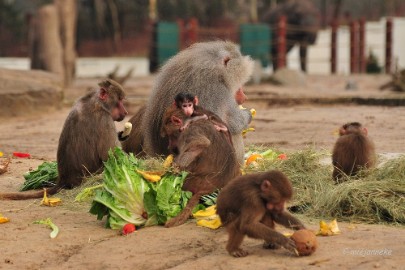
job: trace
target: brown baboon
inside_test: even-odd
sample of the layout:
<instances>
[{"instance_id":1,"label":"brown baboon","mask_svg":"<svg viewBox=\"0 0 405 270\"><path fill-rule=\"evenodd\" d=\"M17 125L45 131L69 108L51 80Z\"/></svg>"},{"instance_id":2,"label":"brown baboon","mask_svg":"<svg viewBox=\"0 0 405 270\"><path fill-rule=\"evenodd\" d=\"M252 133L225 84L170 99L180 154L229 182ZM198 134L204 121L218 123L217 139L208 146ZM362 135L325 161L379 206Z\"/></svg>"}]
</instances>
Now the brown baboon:
<instances>
[{"instance_id":1,"label":"brown baboon","mask_svg":"<svg viewBox=\"0 0 405 270\"><path fill-rule=\"evenodd\" d=\"M251 114L249 110L241 110L235 98L237 91L242 91L242 86L249 80L253 67L253 61L247 56L242 56L235 43L223 41L212 41L214 42L197 43L182 51L168 61L157 76L155 84L147 104L141 124L144 151L150 155L168 154L168 140L160 137L163 115L165 111L171 104L174 97L181 92L192 93L199 97L200 105L204 108L218 115L225 123L232 135L232 139L239 162L243 160L244 147L241 132L247 127L251 120ZM132 138L136 133L132 132L128 141L139 140Z\"/></svg>"},{"instance_id":2,"label":"brown baboon","mask_svg":"<svg viewBox=\"0 0 405 270\"><path fill-rule=\"evenodd\" d=\"M48 194L53 194L64 188L69 189L78 186L82 183L82 179L89 173L97 173L102 169L103 163L108 157L108 150L119 145L117 133L114 121L122 121L127 113L123 103L125 94L121 86L114 81L108 79L99 83L99 89L88 93L77 101L67 117L59 139L59 143L57 153L58 177L57 184L48 190ZM43 195L43 191L38 191L34 192L26 192L0 193L0 199L12 199L17 200L33 198L38 198Z\"/></svg>"},{"instance_id":3,"label":"brown baboon","mask_svg":"<svg viewBox=\"0 0 405 270\"><path fill-rule=\"evenodd\" d=\"M181 132L179 129L187 118L182 111L172 106L165 114L163 121L162 133L169 137L173 136L176 140L176 153L174 163L181 169L189 172L183 186L184 190L191 191L193 194L185 208L178 216L167 221L166 227L171 227L179 225L185 222L189 217L194 207L198 202L201 196L207 194L211 193L217 189L225 186L228 181L240 174L240 167L236 157L234 148L228 140L224 132L218 132L209 120L194 121L188 128Z\"/></svg>"},{"instance_id":4,"label":"brown baboon","mask_svg":"<svg viewBox=\"0 0 405 270\"><path fill-rule=\"evenodd\" d=\"M374 144L368 136L368 132L367 129L357 122L352 122L344 125L339 129L339 137L335 144L332 155L332 163L334 167L333 174L333 178L337 184L341 181L344 174L351 176L355 175L363 168L370 168L375 165L376 157Z\"/></svg>"},{"instance_id":5,"label":"brown baboon","mask_svg":"<svg viewBox=\"0 0 405 270\"><path fill-rule=\"evenodd\" d=\"M296 218L285 210L285 203L291 199L293 193L292 186L288 178L280 171L273 170L266 172L240 176L232 180L221 190L217 200L217 212L228 232L229 236L228 242L226 248L230 255L237 257L244 257L249 253L239 247L246 235L250 237L265 240L264 248L271 248L273 249L283 247L290 251L294 252L295 248L295 242L274 230L275 222L284 226L295 230L304 229L304 225Z\"/></svg>"}]
</instances>

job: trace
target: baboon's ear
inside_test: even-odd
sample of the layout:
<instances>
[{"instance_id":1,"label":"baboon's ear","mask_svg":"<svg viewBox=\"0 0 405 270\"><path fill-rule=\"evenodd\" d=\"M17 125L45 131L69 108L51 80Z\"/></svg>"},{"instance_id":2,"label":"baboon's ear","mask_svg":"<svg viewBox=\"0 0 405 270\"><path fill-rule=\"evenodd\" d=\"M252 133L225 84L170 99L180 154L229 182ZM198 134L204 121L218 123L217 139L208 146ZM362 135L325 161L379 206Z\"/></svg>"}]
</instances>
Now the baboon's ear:
<instances>
[{"instance_id":1,"label":"baboon's ear","mask_svg":"<svg viewBox=\"0 0 405 270\"><path fill-rule=\"evenodd\" d=\"M223 65L227 66L228 62L229 62L230 58L229 56L225 56L222 60Z\"/></svg>"},{"instance_id":2,"label":"baboon's ear","mask_svg":"<svg viewBox=\"0 0 405 270\"><path fill-rule=\"evenodd\" d=\"M267 179L263 181L261 185L261 190L264 192L269 192L272 188L272 186L269 180L268 181Z\"/></svg>"},{"instance_id":3,"label":"baboon's ear","mask_svg":"<svg viewBox=\"0 0 405 270\"><path fill-rule=\"evenodd\" d=\"M183 125L183 121L179 118L173 115L172 117L171 115L171 121L174 125L178 126L182 126Z\"/></svg>"},{"instance_id":4,"label":"baboon's ear","mask_svg":"<svg viewBox=\"0 0 405 270\"><path fill-rule=\"evenodd\" d=\"M108 98L108 94L107 90L103 87L102 86L99 90L99 98L102 100L106 100Z\"/></svg>"}]
</instances>

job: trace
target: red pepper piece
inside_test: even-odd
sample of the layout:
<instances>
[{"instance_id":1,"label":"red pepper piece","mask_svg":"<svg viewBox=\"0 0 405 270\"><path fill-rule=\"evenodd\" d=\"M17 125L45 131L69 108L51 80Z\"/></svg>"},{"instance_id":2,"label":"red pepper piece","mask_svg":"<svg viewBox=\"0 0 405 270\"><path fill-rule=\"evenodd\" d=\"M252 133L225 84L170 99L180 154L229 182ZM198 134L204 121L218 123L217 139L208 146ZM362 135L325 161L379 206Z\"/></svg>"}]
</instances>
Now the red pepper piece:
<instances>
[{"instance_id":1,"label":"red pepper piece","mask_svg":"<svg viewBox=\"0 0 405 270\"><path fill-rule=\"evenodd\" d=\"M122 230L122 234L125 235L132 233L137 230L136 229L136 228L134 224L128 223L126 224L125 224Z\"/></svg>"},{"instance_id":2,"label":"red pepper piece","mask_svg":"<svg viewBox=\"0 0 405 270\"><path fill-rule=\"evenodd\" d=\"M28 153L14 152L13 151L13 156L23 158L29 158L32 156Z\"/></svg>"}]
</instances>

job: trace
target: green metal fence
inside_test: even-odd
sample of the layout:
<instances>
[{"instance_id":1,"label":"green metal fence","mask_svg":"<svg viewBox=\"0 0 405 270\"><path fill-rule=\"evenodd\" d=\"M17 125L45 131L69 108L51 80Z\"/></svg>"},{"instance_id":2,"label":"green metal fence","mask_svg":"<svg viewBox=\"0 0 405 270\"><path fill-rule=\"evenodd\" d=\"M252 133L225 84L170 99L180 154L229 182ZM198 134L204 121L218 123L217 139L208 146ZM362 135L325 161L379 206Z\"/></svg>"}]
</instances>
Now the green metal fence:
<instances>
[{"instance_id":1,"label":"green metal fence","mask_svg":"<svg viewBox=\"0 0 405 270\"><path fill-rule=\"evenodd\" d=\"M271 63L270 55L271 43L271 35L270 26L263 24L242 24L240 27L240 38L241 52L245 55L250 55L254 59L260 60L263 66L269 66Z\"/></svg>"}]
</instances>

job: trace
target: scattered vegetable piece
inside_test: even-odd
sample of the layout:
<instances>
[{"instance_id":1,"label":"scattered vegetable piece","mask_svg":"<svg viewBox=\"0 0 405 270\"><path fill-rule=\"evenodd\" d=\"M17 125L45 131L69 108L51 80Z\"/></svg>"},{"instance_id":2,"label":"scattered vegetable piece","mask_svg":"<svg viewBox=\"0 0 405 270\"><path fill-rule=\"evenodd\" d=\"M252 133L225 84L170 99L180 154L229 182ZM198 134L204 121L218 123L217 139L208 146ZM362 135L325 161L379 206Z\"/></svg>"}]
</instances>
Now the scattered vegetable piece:
<instances>
[{"instance_id":1,"label":"scattered vegetable piece","mask_svg":"<svg viewBox=\"0 0 405 270\"><path fill-rule=\"evenodd\" d=\"M218 216L214 218L209 220L203 219L198 220L196 223L199 226L206 227L212 229L217 229L222 226L221 220L220 220L219 216Z\"/></svg>"},{"instance_id":2,"label":"scattered vegetable piece","mask_svg":"<svg viewBox=\"0 0 405 270\"><path fill-rule=\"evenodd\" d=\"M96 193L96 190L100 189L104 186L102 184L91 187L85 188L76 196L74 201L77 202L83 202L88 200L93 199Z\"/></svg>"},{"instance_id":3,"label":"scattered vegetable piece","mask_svg":"<svg viewBox=\"0 0 405 270\"><path fill-rule=\"evenodd\" d=\"M204 210L200 210L193 214L193 217L197 219L196 225L197 224L198 226L207 227L213 229L217 229L222 225L221 221L219 217L216 213L216 205L211 205L213 206L208 207Z\"/></svg>"},{"instance_id":4,"label":"scattered vegetable piece","mask_svg":"<svg viewBox=\"0 0 405 270\"><path fill-rule=\"evenodd\" d=\"M16 152L13 152L13 156L23 158L29 158L32 156L28 153Z\"/></svg>"},{"instance_id":5,"label":"scattered vegetable piece","mask_svg":"<svg viewBox=\"0 0 405 270\"><path fill-rule=\"evenodd\" d=\"M247 132L254 131L255 131L255 129L250 127L251 128L244 129L242 132L242 136L245 137Z\"/></svg>"},{"instance_id":6,"label":"scattered vegetable piece","mask_svg":"<svg viewBox=\"0 0 405 270\"><path fill-rule=\"evenodd\" d=\"M44 195L42 200L40 204L41 205L53 207L61 204L61 199L56 197L50 198L47 197L47 191L48 190L44 189Z\"/></svg>"},{"instance_id":7,"label":"scattered vegetable piece","mask_svg":"<svg viewBox=\"0 0 405 270\"><path fill-rule=\"evenodd\" d=\"M246 161L246 166L248 166L253 162L254 162L259 159L263 159L263 156L259 154L253 154L249 156Z\"/></svg>"},{"instance_id":8,"label":"scattered vegetable piece","mask_svg":"<svg viewBox=\"0 0 405 270\"><path fill-rule=\"evenodd\" d=\"M278 154L278 159L282 160L286 160L287 159L287 155L283 153L279 155Z\"/></svg>"},{"instance_id":9,"label":"scattered vegetable piece","mask_svg":"<svg viewBox=\"0 0 405 270\"><path fill-rule=\"evenodd\" d=\"M126 122L124 126L124 130L122 134L122 137L125 137L129 135L132 129L132 123L128 122Z\"/></svg>"},{"instance_id":10,"label":"scattered vegetable piece","mask_svg":"<svg viewBox=\"0 0 405 270\"><path fill-rule=\"evenodd\" d=\"M341 233L341 232L338 227L337 220L335 219L328 224L325 221L321 220L320 223L320 228L317 234L317 235L328 236L336 235Z\"/></svg>"},{"instance_id":11,"label":"scattered vegetable piece","mask_svg":"<svg viewBox=\"0 0 405 270\"><path fill-rule=\"evenodd\" d=\"M135 225L131 223L126 223L128 224L125 224L122 230L122 234L125 235L127 235L136 231L136 229Z\"/></svg>"},{"instance_id":12,"label":"scattered vegetable piece","mask_svg":"<svg viewBox=\"0 0 405 270\"><path fill-rule=\"evenodd\" d=\"M163 165L164 168L167 169L172 165L173 161L174 158L172 154L171 154L168 156L167 157L164 162Z\"/></svg>"},{"instance_id":13,"label":"scattered vegetable piece","mask_svg":"<svg viewBox=\"0 0 405 270\"><path fill-rule=\"evenodd\" d=\"M0 175L8 171L8 167L10 162L11 162L11 158L8 158L7 160L3 162L0 166Z\"/></svg>"},{"instance_id":14,"label":"scattered vegetable piece","mask_svg":"<svg viewBox=\"0 0 405 270\"><path fill-rule=\"evenodd\" d=\"M0 151L0 157L4 156L3 155L3 152Z\"/></svg>"},{"instance_id":15,"label":"scattered vegetable piece","mask_svg":"<svg viewBox=\"0 0 405 270\"><path fill-rule=\"evenodd\" d=\"M56 185L57 177L58 177L57 164L56 162L44 162L35 170L28 172L24 174L25 181L19 191L24 191L28 190L35 189L52 186Z\"/></svg>"},{"instance_id":16,"label":"scattered vegetable piece","mask_svg":"<svg viewBox=\"0 0 405 270\"><path fill-rule=\"evenodd\" d=\"M209 217L215 215L216 215L216 205L211 205L213 206L208 207L204 210L200 210L193 214L193 217L196 218L202 218Z\"/></svg>"},{"instance_id":17,"label":"scattered vegetable piece","mask_svg":"<svg viewBox=\"0 0 405 270\"><path fill-rule=\"evenodd\" d=\"M9 222L11 220L9 218L5 217L1 214L0 215L0 224Z\"/></svg>"},{"instance_id":18,"label":"scattered vegetable piece","mask_svg":"<svg viewBox=\"0 0 405 270\"><path fill-rule=\"evenodd\" d=\"M273 160L277 158L279 154L275 151L271 149L269 149L265 151L260 154L266 159Z\"/></svg>"},{"instance_id":19,"label":"scattered vegetable piece","mask_svg":"<svg viewBox=\"0 0 405 270\"><path fill-rule=\"evenodd\" d=\"M143 170L136 169L137 172L142 175L143 178L152 182L156 182L160 180L161 180L161 176L153 172L141 171Z\"/></svg>"},{"instance_id":20,"label":"scattered vegetable piece","mask_svg":"<svg viewBox=\"0 0 405 270\"><path fill-rule=\"evenodd\" d=\"M256 115L256 111L253 107L250 111L252 116L253 119Z\"/></svg>"},{"instance_id":21,"label":"scattered vegetable piece","mask_svg":"<svg viewBox=\"0 0 405 270\"><path fill-rule=\"evenodd\" d=\"M47 218L47 219L38 220L33 222L33 224L41 224L46 225L52 229L52 233L51 231L50 236L53 240L53 238L56 238L59 232L59 228L52 222L51 218Z\"/></svg>"}]
</instances>

